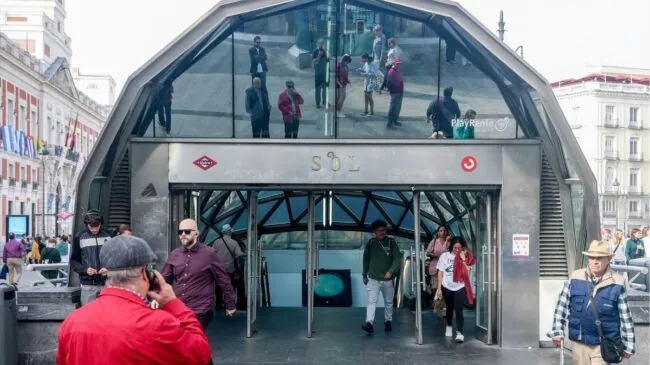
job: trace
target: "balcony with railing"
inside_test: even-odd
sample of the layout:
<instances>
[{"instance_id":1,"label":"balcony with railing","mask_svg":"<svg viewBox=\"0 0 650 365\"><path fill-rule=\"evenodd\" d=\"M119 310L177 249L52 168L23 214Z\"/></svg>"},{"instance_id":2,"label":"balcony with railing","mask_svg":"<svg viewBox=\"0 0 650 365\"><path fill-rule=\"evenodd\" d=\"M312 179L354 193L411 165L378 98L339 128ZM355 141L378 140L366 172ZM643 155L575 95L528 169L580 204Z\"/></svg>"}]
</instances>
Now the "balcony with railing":
<instances>
[{"instance_id":1,"label":"balcony with railing","mask_svg":"<svg viewBox=\"0 0 650 365\"><path fill-rule=\"evenodd\" d=\"M12 177L11 176L8 180L9 184L7 184L11 187L15 187L16 185L16 179Z\"/></svg>"},{"instance_id":2,"label":"balcony with railing","mask_svg":"<svg viewBox=\"0 0 650 365\"><path fill-rule=\"evenodd\" d=\"M636 185L634 186L629 186L627 189L628 193L631 195L638 195L643 194L643 188L640 186Z\"/></svg>"},{"instance_id":3,"label":"balcony with railing","mask_svg":"<svg viewBox=\"0 0 650 365\"><path fill-rule=\"evenodd\" d=\"M38 182L32 182L32 189L34 190L38 190L38 186L39 186Z\"/></svg>"},{"instance_id":4,"label":"balcony with railing","mask_svg":"<svg viewBox=\"0 0 650 365\"><path fill-rule=\"evenodd\" d=\"M603 217L606 218L616 218L617 216L616 212L614 211L603 211Z\"/></svg>"},{"instance_id":5,"label":"balcony with railing","mask_svg":"<svg viewBox=\"0 0 650 365\"><path fill-rule=\"evenodd\" d=\"M619 159L619 155L618 151L607 151L607 149L604 153L604 155L605 159L610 160L617 160Z\"/></svg>"},{"instance_id":6,"label":"balcony with railing","mask_svg":"<svg viewBox=\"0 0 650 365\"><path fill-rule=\"evenodd\" d=\"M628 218L634 219L638 219L643 218L642 213L639 211L629 211L628 214Z\"/></svg>"},{"instance_id":7,"label":"balcony with railing","mask_svg":"<svg viewBox=\"0 0 650 365\"><path fill-rule=\"evenodd\" d=\"M638 162L643 161L643 154L639 152L635 153L629 153L629 161L631 161Z\"/></svg>"},{"instance_id":8,"label":"balcony with railing","mask_svg":"<svg viewBox=\"0 0 650 365\"><path fill-rule=\"evenodd\" d=\"M632 129L643 129L643 122L639 121L634 121L630 120L629 123L629 128Z\"/></svg>"},{"instance_id":9,"label":"balcony with railing","mask_svg":"<svg viewBox=\"0 0 650 365\"><path fill-rule=\"evenodd\" d=\"M604 127L609 128L618 128L619 126L619 124L618 119L614 118L607 118L607 116L604 120L604 124L603 122Z\"/></svg>"},{"instance_id":10,"label":"balcony with railing","mask_svg":"<svg viewBox=\"0 0 650 365\"><path fill-rule=\"evenodd\" d=\"M22 189L26 189L28 186L28 181L24 180L22 180L21 183L21 187Z\"/></svg>"}]
</instances>

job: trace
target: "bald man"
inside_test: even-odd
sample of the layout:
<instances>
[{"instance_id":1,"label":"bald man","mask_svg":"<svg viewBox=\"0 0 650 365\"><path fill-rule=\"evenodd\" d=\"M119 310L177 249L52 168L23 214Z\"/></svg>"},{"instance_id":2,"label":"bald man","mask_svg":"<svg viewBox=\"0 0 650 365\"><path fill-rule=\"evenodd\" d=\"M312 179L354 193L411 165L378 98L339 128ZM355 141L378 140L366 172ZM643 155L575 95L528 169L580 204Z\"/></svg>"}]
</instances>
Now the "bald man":
<instances>
[{"instance_id":1,"label":"bald man","mask_svg":"<svg viewBox=\"0 0 650 365\"><path fill-rule=\"evenodd\" d=\"M167 282L174 285L176 296L184 302L196 315L204 330L213 318L213 310L215 306L215 284L219 286L224 294L226 306L226 315L231 316L236 312L234 292L229 276L215 250L198 241L199 232L196 221L190 219L185 219L180 223L178 231L181 246L172 251L161 272Z\"/></svg>"}]
</instances>

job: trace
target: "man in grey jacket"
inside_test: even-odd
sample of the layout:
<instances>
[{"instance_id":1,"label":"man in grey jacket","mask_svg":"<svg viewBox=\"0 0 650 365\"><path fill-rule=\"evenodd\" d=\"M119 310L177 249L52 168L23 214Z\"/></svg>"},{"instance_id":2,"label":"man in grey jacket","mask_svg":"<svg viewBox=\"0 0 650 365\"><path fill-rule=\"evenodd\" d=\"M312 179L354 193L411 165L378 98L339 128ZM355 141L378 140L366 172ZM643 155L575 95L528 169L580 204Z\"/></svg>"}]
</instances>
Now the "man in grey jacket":
<instances>
[{"instance_id":1,"label":"man in grey jacket","mask_svg":"<svg viewBox=\"0 0 650 365\"><path fill-rule=\"evenodd\" d=\"M245 310L246 308L244 277L240 277L238 274L238 258L245 255L237 240L232 237L232 228L229 224L225 224L222 228L222 237L214 242L214 248L230 278L232 286L236 293L236 308L239 309ZM218 307L222 304L221 294L217 293L217 305Z\"/></svg>"}]
</instances>

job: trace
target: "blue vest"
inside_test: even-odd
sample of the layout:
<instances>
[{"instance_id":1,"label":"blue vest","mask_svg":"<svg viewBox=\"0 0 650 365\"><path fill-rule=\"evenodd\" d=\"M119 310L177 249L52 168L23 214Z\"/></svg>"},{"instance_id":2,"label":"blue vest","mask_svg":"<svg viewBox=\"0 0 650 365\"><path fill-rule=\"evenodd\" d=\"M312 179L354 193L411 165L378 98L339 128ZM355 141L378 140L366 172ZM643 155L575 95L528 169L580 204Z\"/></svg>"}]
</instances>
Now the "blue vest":
<instances>
[{"instance_id":1,"label":"blue vest","mask_svg":"<svg viewBox=\"0 0 650 365\"><path fill-rule=\"evenodd\" d=\"M569 322L568 326L569 332L569 339L583 343L587 345L600 345L600 340L594 317L593 308L589 302L591 285L584 279L572 279L570 286L570 303ZM620 337L620 330L621 322L618 309L618 300L623 288L620 284L611 284L598 290L594 298L594 303L600 317L602 330L605 337L610 339L614 339Z\"/></svg>"}]
</instances>

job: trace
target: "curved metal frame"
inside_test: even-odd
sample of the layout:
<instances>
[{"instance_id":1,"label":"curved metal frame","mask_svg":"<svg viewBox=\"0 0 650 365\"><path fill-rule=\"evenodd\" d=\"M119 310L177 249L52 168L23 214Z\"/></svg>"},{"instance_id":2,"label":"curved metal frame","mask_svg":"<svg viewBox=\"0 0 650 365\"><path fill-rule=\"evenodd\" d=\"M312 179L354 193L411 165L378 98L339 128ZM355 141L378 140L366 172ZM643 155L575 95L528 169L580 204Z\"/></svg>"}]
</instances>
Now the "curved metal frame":
<instances>
[{"instance_id":1,"label":"curved metal frame","mask_svg":"<svg viewBox=\"0 0 650 365\"><path fill-rule=\"evenodd\" d=\"M403 227L403 223L409 213L414 217L413 193L397 192L343 192L333 191L327 193L328 198L324 198L325 193L315 194L315 205L324 204L327 210L336 210L338 214L327 214L325 227L320 221L315 230L369 232L374 219L382 219L387 222L390 234L412 240L415 233L412 226ZM420 237L429 240L440 225L450 227L457 223L458 232L471 242L475 236L476 228L469 222L465 222L463 218L467 216L473 217L477 206L477 192L457 191L459 192L424 192L420 200ZM207 190L199 192L198 203L199 214L198 218L202 241L209 244L220 237L222 225L227 223L233 228L234 235L245 235L247 231L247 224L238 224L239 220L247 218L248 194L243 191L218 191ZM307 230L307 192L274 191L257 198L258 212L258 235L281 233ZM304 203L297 207L291 203L294 198L304 199ZM369 217L368 212L371 205L380 216ZM272 218L280 213L287 218L280 223ZM214 240L206 240L210 230L218 233ZM361 199L354 205L345 202L346 198ZM399 214L395 214L395 208L399 208ZM260 207L269 206L268 210ZM389 205L394 209L386 209Z\"/></svg>"},{"instance_id":2,"label":"curved metal frame","mask_svg":"<svg viewBox=\"0 0 650 365\"><path fill-rule=\"evenodd\" d=\"M241 17L257 13L267 16L280 10L285 11L308 5L316 0L250 0L244 1L226 0L220 2L198 21L129 77L122 92L94 149L80 175L78 194L76 201L76 213L87 209L90 197L88 188L95 179L110 179L114 170L125 150L129 139L151 96L146 94L157 88L152 82L162 74L178 73L170 69L194 60L211 47L209 41L218 39L232 30L242 21ZM576 236L576 243L585 244L590 239L598 237L600 224L596 180L547 81L527 63L456 2L445 0L354 0L355 3L394 9L395 13L414 14L434 28L438 24L440 16L447 17L484 49L478 53L486 51L491 54L490 67L510 73L536 91L540 95L549 118L549 123L558 135L559 141L543 138L542 144L550 160L558 161L571 160L584 191L584 205L581 214L584 218ZM568 237L574 237L574 232L568 232L573 225L573 216L577 213L572 210L563 214ZM560 168L556 173L561 186L568 187L564 179L573 178L570 171ZM75 227L82 223L77 213L75 220ZM102 212L106 213L105 199ZM517 85L524 91L526 85ZM538 111L528 110L532 114Z\"/></svg>"}]
</instances>

